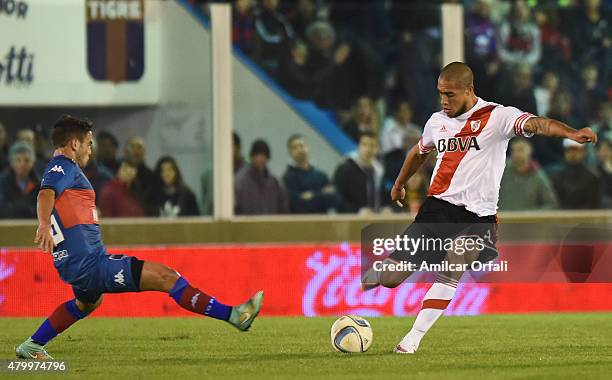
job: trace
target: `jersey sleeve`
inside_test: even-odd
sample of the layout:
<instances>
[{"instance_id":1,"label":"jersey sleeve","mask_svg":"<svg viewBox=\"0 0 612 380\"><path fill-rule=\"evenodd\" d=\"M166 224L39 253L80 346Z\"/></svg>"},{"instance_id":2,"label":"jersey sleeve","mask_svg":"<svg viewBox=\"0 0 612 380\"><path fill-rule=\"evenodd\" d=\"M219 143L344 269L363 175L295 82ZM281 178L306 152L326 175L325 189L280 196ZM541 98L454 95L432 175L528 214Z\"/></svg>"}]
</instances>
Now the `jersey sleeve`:
<instances>
[{"instance_id":1,"label":"jersey sleeve","mask_svg":"<svg viewBox=\"0 0 612 380\"><path fill-rule=\"evenodd\" d=\"M435 148L435 144L433 139L432 126L432 118L429 119L425 125L423 133L418 143L419 149L419 153L422 155L427 154Z\"/></svg>"},{"instance_id":2,"label":"jersey sleeve","mask_svg":"<svg viewBox=\"0 0 612 380\"><path fill-rule=\"evenodd\" d=\"M509 139L515 136L525 137L529 138L533 136L533 133L525 132L524 127L526 122L536 116L528 112L524 112L514 107L500 107L497 109L501 116L502 131L503 135Z\"/></svg>"},{"instance_id":3,"label":"jersey sleeve","mask_svg":"<svg viewBox=\"0 0 612 380\"><path fill-rule=\"evenodd\" d=\"M64 164L54 164L47 167L42 179L41 184L41 189L51 189L55 191L55 196L58 197L65 189L69 188L73 181L74 171L72 167L68 165Z\"/></svg>"}]
</instances>

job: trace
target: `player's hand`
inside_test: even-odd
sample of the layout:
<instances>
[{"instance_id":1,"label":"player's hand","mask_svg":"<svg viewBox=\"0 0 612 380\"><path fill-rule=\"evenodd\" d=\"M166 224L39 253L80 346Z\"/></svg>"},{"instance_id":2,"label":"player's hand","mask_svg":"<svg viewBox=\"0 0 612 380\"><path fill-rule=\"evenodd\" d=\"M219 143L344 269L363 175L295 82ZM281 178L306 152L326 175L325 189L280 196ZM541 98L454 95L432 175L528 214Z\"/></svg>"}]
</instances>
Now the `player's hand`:
<instances>
[{"instance_id":1,"label":"player's hand","mask_svg":"<svg viewBox=\"0 0 612 380\"><path fill-rule=\"evenodd\" d=\"M400 207L404 207L404 205L401 201L405 199L406 192L404 187L399 188L394 185L391 190L391 199Z\"/></svg>"},{"instance_id":2,"label":"player's hand","mask_svg":"<svg viewBox=\"0 0 612 380\"><path fill-rule=\"evenodd\" d=\"M590 129L592 128L583 128L576 131L571 135L570 134L569 138L577 142L582 144L590 142L590 143L595 144L597 143L597 135Z\"/></svg>"},{"instance_id":3,"label":"player's hand","mask_svg":"<svg viewBox=\"0 0 612 380\"><path fill-rule=\"evenodd\" d=\"M42 250L47 253L52 253L54 246L53 241L51 233L51 228L50 224L40 224L36 232L36 236L34 242L39 245L37 246Z\"/></svg>"}]
</instances>

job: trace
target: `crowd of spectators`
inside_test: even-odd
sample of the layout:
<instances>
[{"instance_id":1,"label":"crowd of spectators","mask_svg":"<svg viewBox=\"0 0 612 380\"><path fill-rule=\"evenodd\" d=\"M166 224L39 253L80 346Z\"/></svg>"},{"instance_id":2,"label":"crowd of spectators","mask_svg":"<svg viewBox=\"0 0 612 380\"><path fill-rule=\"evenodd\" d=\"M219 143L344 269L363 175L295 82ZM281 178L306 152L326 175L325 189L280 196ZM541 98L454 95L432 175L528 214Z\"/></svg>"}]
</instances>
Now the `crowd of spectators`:
<instances>
[{"instance_id":1,"label":"crowd of spectators","mask_svg":"<svg viewBox=\"0 0 612 380\"><path fill-rule=\"evenodd\" d=\"M310 145L301 135L287 136L287 149L291 160L281 178L276 178L267 168L273 154L264 138L251 142L248 161L242 157L240 137L234 133L234 163L236 214L326 213L399 211L387 196L408 150L418 142L426 120L438 107L436 80L441 62L440 1L272 0L235 0L233 10L233 43L296 98L311 100L336 114L338 123L359 148L338 165L333 173L325 173L310 162ZM599 135L600 144L581 146L566 140L544 138L516 139L511 143L500 195L500 210L612 208L612 24L609 1L595 0L533 1L465 0L465 60L474 71L476 94L487 100L514 106L537 115L555 118L577 128L589 126ZM153 170L145 164L145 142L137 136L127 139L120 159L119 142L112 134L101 130L96 136L95 158L84 170L98 196L98 205L102 216L180 216L212 214L212 172L208 169L201 176L201 204L196 202L193 190L185 186L178 163L171 157L161 157ZM17 130L11 140L4 126L0 123L0 218L34 218L37 187L51 151L48 137L41 126ZM406 185L409 210L415 212L426 197L435 157L431 157Z\"/></svg>"},{"instance_id":2,"label":"crowd of spectators","mask_svg":"<svg viewBox=\"0 0 612 380\"><path fill-rule=\"evenodd\" d=\"M431 114L439 109L435 84L441 62L441 3L458 1L414 0L410 1L302 0L238 0L234 2L233 37L235 45L295 97L313 101L320 107L334 112L341 128L362 149L361 135L373 135L380 148L375 156L383 170L381 186L373 187L359 175L355 179L367 184L367 192L374 188L382 189L384 199L400 167L407 148L418 141L423 126ZM577 147L561 140L537 137L512 144L508 158L508 168L504 181L506 188L523 185L532 189L528 200L519 201L507 190L502 190L500 208L505 209L610 207L610 177L609 144L612 139L612 3L604 0L468 0L462 1L465 11L465 60L474 71L476 94L487 100L514 106L524 111L560 120L576 128L588 126L594 129L602 143L598 146ZM430 161L409 183L408 204L415 210L426 192L432 166ZM587 196L569 202L572 186L585 189ZM337 211L355 210L350 204L351 195L345 194L345 201L333 208ZM378 209L376 198L362 195L370 209ZM349 160L339 167L341 176L349 168L357 168ZM343 199L337 171L334 175L337 195ZM572 170L594 175L571 176Z\"/></svg>"},{"instance_id":3,"label":"crowd of spectators","mask_svg":"<svg viewBox=\"0 0 612 380\"><path fill-rule=\"evenodd\" d=\"M106 217L130 217L153 216L172 217L201 215L194 193L184 184L179 166L173 158L166 156L159 158L153 171L144 163L145 151L145 143L141 137L133 136L126 140L122 158L118 156L119 141L110 132L102 131L95 136L91 159L83 171L90 182L96 194L96 200L100 215ZM36 201L45 167L53 152L47 133L40 127L33 129L21 129L16 132L11 145L6 127L0 122L0 218L36 218Z\"/></svg>"}]
</instances>

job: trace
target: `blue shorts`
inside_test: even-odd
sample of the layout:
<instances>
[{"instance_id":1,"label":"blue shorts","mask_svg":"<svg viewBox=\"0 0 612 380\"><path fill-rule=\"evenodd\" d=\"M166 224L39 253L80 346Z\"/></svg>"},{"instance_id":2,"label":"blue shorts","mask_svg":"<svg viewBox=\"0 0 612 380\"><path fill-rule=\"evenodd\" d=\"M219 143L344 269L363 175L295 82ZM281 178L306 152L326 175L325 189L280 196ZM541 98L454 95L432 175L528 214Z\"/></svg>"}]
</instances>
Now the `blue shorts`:
<instances>
[{"instance_id":1,"label":"blue shorts","mask_svg":"<svg viewBox=\"0 0 612 380\"><path fill-rule=\"evenodd\" d=\"M82 286L81 284L72 286L75 297L79 300L86 303L95 303L103 293L112 293L135 292L140 291L140 276L142 271L143 261L131 256L115 254L111 255L106 254L99 257L98 262L91 272L88 277L86 286Z\"/></svg>"}]
</instances>

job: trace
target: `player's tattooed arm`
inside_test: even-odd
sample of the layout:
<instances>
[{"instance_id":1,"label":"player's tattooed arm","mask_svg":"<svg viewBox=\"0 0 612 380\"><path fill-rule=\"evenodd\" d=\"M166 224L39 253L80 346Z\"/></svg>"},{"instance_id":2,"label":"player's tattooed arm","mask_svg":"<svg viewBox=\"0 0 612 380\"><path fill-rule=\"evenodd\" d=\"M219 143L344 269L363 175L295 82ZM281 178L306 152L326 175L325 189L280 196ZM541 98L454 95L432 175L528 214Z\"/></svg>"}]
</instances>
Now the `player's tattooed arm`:
<instances>
[{"instance_id":1,"label":"player's tattooed arm","mask_svg":"<svg viewBox=\"0 0 612 380\"><path fill-rule=\"evenodd\" d=\"M51 227L51 215L54 207L55 199L55 192L51 189L41 189L38 195L37 202L37 215L39 224L34 242L39 245L37 246L45 252L52 252L53 248L53 243Z\"/></svg>"},{"instance_id":2,"label":"player's tattooed arm","mask_svg":"<svg viewBox=\"0 0 612 380\"><path fill-rule=\"evenodd\" d=\"M403 205L401 201L405 198L405 192L404 185L410 177L412 177L425 161L427 158L427 154L420 154L418 144L413 146L406 156L401 169L391 190L391 198L398 206L402 207Z\"/></svg>"},{"instance_id":3,"label":"player's tattooed arm","mask_svg":"<svg viewBox=\"0 0 612 380\"><path fill-rule=\"evenodd\" d=\"M597 135L589 128L584 128L576 130L564 123L556 120L544 117L532 117L524 124L524 132L533 133L537 135L555 137L568 138L580 143L585 143L590 142L594 144L597 142Z\"/></svg>"}]
</instances>

